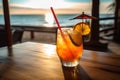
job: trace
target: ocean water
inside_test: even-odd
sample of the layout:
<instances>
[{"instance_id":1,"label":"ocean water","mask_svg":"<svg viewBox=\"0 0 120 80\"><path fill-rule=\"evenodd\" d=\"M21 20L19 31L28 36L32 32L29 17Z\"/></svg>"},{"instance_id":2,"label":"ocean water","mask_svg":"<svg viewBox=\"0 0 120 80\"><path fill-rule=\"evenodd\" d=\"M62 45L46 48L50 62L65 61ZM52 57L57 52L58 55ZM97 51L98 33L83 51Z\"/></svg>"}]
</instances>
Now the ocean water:
<instances>
[{"instance_id":1,"label":"ocean water","mask_svg":"<svg viewBox=\"0 0 120 80\"><path fill-rule=\"evenodd\" d=\"M43 25L48 23L45 21L45 15L10 15L10 19L11 25L27 25L38 26ZM78 16L78 14L61 14L57 15L58 20L61 26L62 25L67 26L71 25L75 25L77 23L83 21L81 19L71 20L70 19L74 17ZM100 21L100 24L110 24L114 22L113 20L103 20L105 21ZM112 17L115 15L111 14L102 14L101 13L100 18L108 17ZM4 19L3 15L0 15L0 24L4 24Z\"/></svg>"}]
</instances>

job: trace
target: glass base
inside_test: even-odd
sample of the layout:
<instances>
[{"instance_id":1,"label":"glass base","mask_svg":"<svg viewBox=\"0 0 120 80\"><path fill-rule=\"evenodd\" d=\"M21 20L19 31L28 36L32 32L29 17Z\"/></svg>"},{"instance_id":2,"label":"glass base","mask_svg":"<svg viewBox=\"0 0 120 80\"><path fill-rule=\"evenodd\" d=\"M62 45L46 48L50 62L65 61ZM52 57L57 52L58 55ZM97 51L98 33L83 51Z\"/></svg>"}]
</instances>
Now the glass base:
<instances>
[{"instance_id":1,"label":"glass base","mask_svg":"<svg viewBox=\"0 0 120 80\"><path fill-rule=\"evenodd\" d=\"M76 67L79 63L79 59L78 61L70 62L62 61L62 65L66 67Z\"/></svg>"}]
</instances>

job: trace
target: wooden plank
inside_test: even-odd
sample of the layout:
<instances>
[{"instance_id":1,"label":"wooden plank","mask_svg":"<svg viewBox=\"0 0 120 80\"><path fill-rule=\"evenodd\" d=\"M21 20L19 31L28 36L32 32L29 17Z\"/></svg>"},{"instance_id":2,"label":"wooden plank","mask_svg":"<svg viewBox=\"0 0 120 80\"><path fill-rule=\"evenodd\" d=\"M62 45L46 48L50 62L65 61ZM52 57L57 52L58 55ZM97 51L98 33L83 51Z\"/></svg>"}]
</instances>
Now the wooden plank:
<instances>
[{"instance_id":1,"label":"wooden plank","mask_svg":"<svg viewBox=\"0 0 120 80\"><path fill-rule=\"evenodd\" d=\"M57 57L58 56L50 56L41 52L38 51L28 50L18 48L14 48L16 49L13 49L12 53L14 54L12 58L5 62L7 64L2 65L2 70L0 70L1 74L0 72L0 80L57 80L55 79L60 80L64 80L64 77L62 71L61 65ZM7 55L7 50L4 50L4 53L1 52L2 50L1 51L0 49L0 53L5 55L6 53Z\"/></svg>"},{"instance_id":2,"label":"wooden plank","mask_svg":"<svg viewBox=\"0 0 120 80\"><path fill-rule=\"evenodd\" d=\"M4 13L5 27L7 34L8 43L8 47L11 48L12 46L12 36L10 24L9 10L8 0L2 0L3 2L3 7Z\"/></svg>"},{"instance_id":3,"label":"wooden plank","mask_svg":"<svg viewBox=\"0 0 120 80\"><path fill-rule=\"evenodd\" d=\"M61 66L61 64L56 52L56 47L55 45L39 43L31 42L24 42L26 43L18 44L14 45L12 50L10 50L8 51L6 47L2 48L0 48L0 56L1 60L0 67L0 79L3 80L112 80L119 80L120 78L120 59L120 55L112 54L106 52L94 51L88 50L84 50L83 55L78 66L73 68L68 68ZM7 55L9 53L13 54L13 56L9 58Z\"/></svg>"},{"instance_id":4,"label":"wooden plank","mask_svg":"<svg viewBox=\"0 0 120 80\"><path fill-rule=\"evenodd\" d=\"M102 64L96 63L87 62L85 61L86 62L82 61L79 63L83 66L81 67L87 72L85 73L89 73L88 74L92 80L119 80L120 79L120 75L119 77L120 73L120 67L116 67Z\"/></svg>"},{"instance_id":5,"label":"wooden plank","mask_svg":"<svg viewBox=\"0 0 120 80\"><path fill-rule=\"evenodd\" d=\"M34 39L34 31L30 31L31 40L32 39Z\"/></svg>"}]
</instances>

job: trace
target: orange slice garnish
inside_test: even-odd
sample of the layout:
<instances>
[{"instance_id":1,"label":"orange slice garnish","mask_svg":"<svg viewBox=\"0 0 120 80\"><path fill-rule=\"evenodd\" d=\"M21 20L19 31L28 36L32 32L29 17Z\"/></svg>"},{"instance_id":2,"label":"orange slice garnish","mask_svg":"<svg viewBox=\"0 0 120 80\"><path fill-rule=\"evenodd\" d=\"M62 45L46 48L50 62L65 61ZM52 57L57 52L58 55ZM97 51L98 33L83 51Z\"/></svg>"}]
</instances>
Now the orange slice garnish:
<instances>
[{"instance_id":1,"label":"orange slice garnish","mask_svg":"<svg viewBox=\"0 0 120 80\"><path fill-rule=\"evenodd\" d=\"M90 32L90 27L87 23L83 22L81 22L79 23L74 26L73 25L73 30L77 32L82 34L83 35L88 35Z\"/></svg>"}]
</instances>

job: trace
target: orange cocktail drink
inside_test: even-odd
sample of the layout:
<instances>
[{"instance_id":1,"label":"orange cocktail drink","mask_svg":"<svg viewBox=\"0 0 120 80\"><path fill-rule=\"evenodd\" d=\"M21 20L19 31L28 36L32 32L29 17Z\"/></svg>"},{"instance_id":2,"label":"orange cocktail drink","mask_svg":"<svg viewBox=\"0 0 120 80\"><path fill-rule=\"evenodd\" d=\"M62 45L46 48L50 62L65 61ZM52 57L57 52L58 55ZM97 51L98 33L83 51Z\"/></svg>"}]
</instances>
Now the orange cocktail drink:
<instances>
[{"instance_id":1,"label":"orange cocktail drink","mask_svg":"<svg viewBox=\"0 0 120 80\"><path fill-rule=\"evenodd\" d=\"M59 28L57 35L57 47L56 49L58 50L56 50L59 57L61 61L63 66L72 67L74 67L78 65L81 57L82 56L83 48L82 35L86 35L90 33L90 28L88 24L82 22L77 24L74 26L73 27L70 31L70 29L65 29L67 28L61 29L61 28L56 16L52 7L50 8L52 12L55 19L57 26L58 24L58 30Z\"/></svg>"},{"instance_id":2,"label":"orange cocktail drink","mask_svg":"<svg viewBox=\"0 0 120 80\"><path fill-rule=\"evenodd\" d=\"M83 52L83 48L82 35L81 34L69 29L64 28L63 30L62 28L62 31L64 35L64 38L59 31L58 29L57 38L57 47L56 50L57 48L57 53L61 61L64 66L72 67L78 65L79 63L79 61L81 57Z\"/></svg>"}]
</instances>

